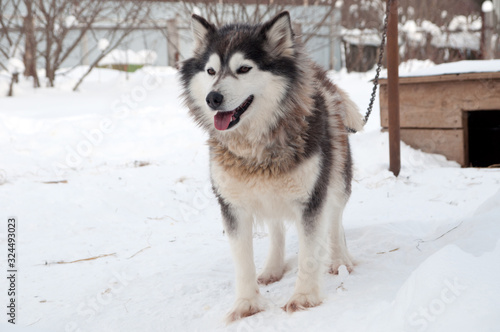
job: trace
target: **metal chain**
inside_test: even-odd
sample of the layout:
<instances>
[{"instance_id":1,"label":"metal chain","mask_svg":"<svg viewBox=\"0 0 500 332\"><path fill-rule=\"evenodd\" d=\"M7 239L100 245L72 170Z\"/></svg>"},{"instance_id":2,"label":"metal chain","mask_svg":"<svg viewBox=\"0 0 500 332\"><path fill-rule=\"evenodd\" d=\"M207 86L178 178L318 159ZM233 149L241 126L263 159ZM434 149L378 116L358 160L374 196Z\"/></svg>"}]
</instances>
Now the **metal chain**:
<instances>
[{"instance_id":1,"label":"metal chain","mask_svg":"<svg viewBox=\"0 0 500 332\"><path fill-rule=\"evenodd\" d=\"M381 43L379 49L379 57L377 65L375 77L373 81L373 86L370 101L367 110L367 112L364 118L364 125L366 124L371 113L373 108L374 101L376 97L376 93L379 82L379 78L381 70L383 59L388 27L388 21L390 13L391 3L392 5L393 0L387 0L386 13L383 28ZM357 131L351 128L347 128L348 133L356 133Z\"/></svg>"}]
</instances>

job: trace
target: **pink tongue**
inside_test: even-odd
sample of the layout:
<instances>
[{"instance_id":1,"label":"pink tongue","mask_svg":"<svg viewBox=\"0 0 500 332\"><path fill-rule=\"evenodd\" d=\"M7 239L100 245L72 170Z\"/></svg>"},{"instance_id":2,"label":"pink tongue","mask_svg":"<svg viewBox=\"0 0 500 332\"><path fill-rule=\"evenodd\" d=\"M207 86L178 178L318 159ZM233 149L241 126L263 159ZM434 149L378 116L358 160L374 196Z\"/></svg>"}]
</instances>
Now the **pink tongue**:
<instances>
[{"instance_id":1,"label":"pink tongue","mask_svg":"<svg viewBox=\"0 0 500 332\"><path fill-rule=\"evenodd\" d=\"M216 129L219 130L226 130L228 127L234 114L234 110L229 112L217 112L214 118L214 124Z\"/></svg>"}]
</instances>

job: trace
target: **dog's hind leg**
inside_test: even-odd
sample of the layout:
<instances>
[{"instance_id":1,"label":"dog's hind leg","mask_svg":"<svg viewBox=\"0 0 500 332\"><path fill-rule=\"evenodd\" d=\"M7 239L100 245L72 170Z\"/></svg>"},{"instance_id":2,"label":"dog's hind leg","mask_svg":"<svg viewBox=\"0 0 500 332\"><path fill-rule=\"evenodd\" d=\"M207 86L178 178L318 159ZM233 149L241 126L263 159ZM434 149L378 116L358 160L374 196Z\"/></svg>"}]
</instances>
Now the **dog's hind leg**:
<instances>
[{"instance_id":1,"label":"dog's hind leg","mask_svg":"<svg viewBox=\"0 0 500 332\"><path fill-rule=\"evenodd\" d=\"M227 316L227 321L231 322L235 320L255 314L263 310L263 306L257 283L253 253L253 242L252 229L253 219L251 215L237 211L238 213L231 211L223 211L225 227L228 236L234 262L236 277L236 300L233 307Z\"/></svg>"},{"instance_id":2,"label":"dog's hind leg","mask_svg":"<svg viewBox=\"0 0 500 332\"><path fill-rule=\"evenodd\" d=\"M344 159L344 165L342 173L337 169L334 170L337 172L331 185L332 191L332 195L329 201L329 208L331 209L332 217L329 221L330 225L330 235L331 257L329 272L333 274L339 274L338 270L341 265L345 265L348 271L351 272L354 266L353 261L349 253L347 248L344 230L342 222L343 212L351 193L352 171L352 159L348 142L346 141L347 152L344 158L339 158L340 160Z\"/></svg>"},{"instance_id":3,"label":"dog's hind leg","mask_svg":"<svg viewBox=\"0 0 500 332\"><path fill-rule=\"evenodd\" d=\"M266 262L265 267L258 277L258 283L266 285L281 280L285 271L284 253L285 247L285 234L284 223L281 221L271 220L268 224L270 239L270 251Z\"/></svg>"},{"instance_id":4,"label":"dog's hind leg","mask_svg":"<svg viewBox=\"0 0 500 332\"><path fill-rule=\"evenodd\" d=\"M330 235L331 257L331 262L329 270L329 273L334 274L338 274L338 270L341 265L345 265L348 271L352 272L354 266L353 261L348 251L346 243L345 235L342 223L342 217L345 204L345 199L339 198L340 202L336 202L334 206L335 212L334 210L333 223L331 224Z\"/></svg>"}]
</instances>

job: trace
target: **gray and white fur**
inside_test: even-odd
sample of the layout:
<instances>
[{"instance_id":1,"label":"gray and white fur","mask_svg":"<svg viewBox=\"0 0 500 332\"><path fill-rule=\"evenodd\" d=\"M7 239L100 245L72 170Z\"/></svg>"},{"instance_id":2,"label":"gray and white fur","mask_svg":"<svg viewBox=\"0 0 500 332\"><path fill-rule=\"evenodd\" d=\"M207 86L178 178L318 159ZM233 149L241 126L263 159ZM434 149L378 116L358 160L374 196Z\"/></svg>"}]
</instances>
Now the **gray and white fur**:
<instances>
[{"instance_id":1,"label":"gray and white fur","mask_svg":"<svg viewBox=\"0 0 500 332\"><path fill-rule=\"evenodd\" d=\"M195 14L192 18L192 28L196 46L193 56L182 63L180 73L183 86L183 96L192 118L209 133L210 173L214 192L220 205L225 231L228 236L236 271L236 301L228 316L228 322L263 311L265 307L258 285L280 281L286 271L285 260L285 221L296 223L299 239L298 274L294 292L283 308L287 313L319 305L322 301L321 282L326 267L334 274L342 264L352 271L353 262L347 250L342 223L342 214L351 192L352 162L346 126L361 131L363 124L362 116L348 96L328 79L325 72L308 58L292 30L288 12L283 12L265 23L256 25L232 24L218 28ZM271 243L266 265L257 277L253 256L252 227L255 221L264 221L268 227Z\"/></svg>"}]
</instances>

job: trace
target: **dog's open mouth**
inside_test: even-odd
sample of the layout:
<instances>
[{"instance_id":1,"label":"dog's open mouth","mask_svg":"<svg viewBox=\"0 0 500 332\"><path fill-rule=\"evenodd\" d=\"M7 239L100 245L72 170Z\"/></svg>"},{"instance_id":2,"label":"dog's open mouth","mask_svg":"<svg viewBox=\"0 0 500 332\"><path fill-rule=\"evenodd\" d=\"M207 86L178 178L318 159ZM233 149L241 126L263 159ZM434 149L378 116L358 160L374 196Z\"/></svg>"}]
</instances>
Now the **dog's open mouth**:
<instances>
[{"instance_id":1,"label":"dog's open mouth","mask_svg":"<svg viewBox=\"0 0 500 332\"><path fill-rule=\"evenodd\" d=\"M238 123L242 114L245 112L253 101L254 97L255 96L251 95L239 106L235 109L231 111L218 111L214 118L214 124L216 129L221 131L226 130L232 127Z\"/></svg>"}]
</instances>

